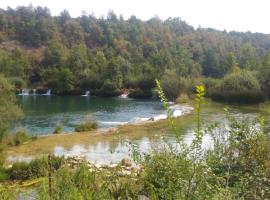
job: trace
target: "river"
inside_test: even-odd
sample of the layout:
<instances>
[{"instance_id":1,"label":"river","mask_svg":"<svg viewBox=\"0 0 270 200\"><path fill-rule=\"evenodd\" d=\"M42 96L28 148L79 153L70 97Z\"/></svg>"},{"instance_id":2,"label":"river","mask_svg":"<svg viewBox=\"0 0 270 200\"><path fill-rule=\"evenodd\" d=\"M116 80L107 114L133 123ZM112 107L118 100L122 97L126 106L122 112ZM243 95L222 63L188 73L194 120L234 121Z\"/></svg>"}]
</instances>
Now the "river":
<instances>
[{"instance_id":1,"label":"river","mask_svg":"<svg viewBox=\"0 0 270 200\"><path fill-rule=\"evenodd\" d=\"M19 96L18 101L22 108L25 114L25 118L21 125L34 135L51 134L56 126L61 124L65 132L72 132L77 124L83 121L90 116L98 122L99 126L103 128L141 121L151 118L159 119L164 117L165 113L160 102L155 100L147 100L123 99L118 97L114 98L91 97L75 96L71 97L51 96ZM66 156L83 155L89 160L100 163L118 162L124 157L129 157L129 148L119 139L109 140L104 140L90 145L77 143L70 147L56 146L51 150L54 154L59 156L63 155ZM223 108L228 107L231 113L238 118L247 117L252 118L258 114L269 115L266 111L267 106L259 104L255 105L232 105L209 102L204 105L204 109L202 115L205 125L215 121L225 124L225 113ZM174 136L170 134L164 133L162 134L140 134L136 139L132 138L127 138L137 143L141 152L147 152L151 147L161 143L163 137L167 137L174 143ZM194 121L191 120L182 126L188 126L184 133L184 140L191 142L193 135ZM182 114L191 108L185 105L181 105L177 107L172 107L178 113ZM24 160L28 157L25 155L13 156L7 158L11 161L18 160ZM209 139L206 135L204 143L207 147Z\"/></svg>"}]
</instances>

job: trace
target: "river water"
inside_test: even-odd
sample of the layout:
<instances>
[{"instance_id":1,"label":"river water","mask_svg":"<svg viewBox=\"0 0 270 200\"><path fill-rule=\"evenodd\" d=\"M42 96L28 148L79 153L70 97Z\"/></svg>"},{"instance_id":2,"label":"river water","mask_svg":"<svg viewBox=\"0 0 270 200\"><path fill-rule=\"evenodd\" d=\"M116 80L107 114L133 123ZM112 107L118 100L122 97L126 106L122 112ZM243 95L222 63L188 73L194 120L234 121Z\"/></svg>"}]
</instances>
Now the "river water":
<instances>
[{"instance_id":1,"label":"river water","mask_svg":"<svg viewBox=\"0 0 270 200\"><path fill-rule=\"evenodd\" d=\"M77 96L73 97L47 96L19 96L18 100L25 114L25 118L21 125L34 135L51 134L57 125L62 125L65 132L72 132L77 124L82 122L90 116L98 122L99 126L104 128L114 126L146 120L150 118L157 120L166 117L161 102L154 100L145 100L123 99L118 97L114 98L90 97ZM82 144L75 144L71 147L65 148L62 146L56 146L52 151L55 155L62 156L68 156L83 155L87 159L99 163L119 162L124 157L128 157L130 152L128 146L120 140L114 140L112 145L112 141L100 141L95 144L88 145ZM265 113L261 105L230 105L218 103L207 103L202 114L205 124L216 121L225 124L225 113L223 108L228 107L233 115L238 118L247 117L253 117L257 114ZM142 135L132 141L137 143L139 148L143 152L147 152L154 146L161 143L163 135L150 135ZM174 113L178 116L191 111L191 107L186 105L172 106ZM187 129L184 134L184 140L188 143L193 139L193 132L192 128L195 122L190 120L191 128ZM17 155L17 157L12 156L8 158L10 161L27 159L26 156ZM175 141L173 136L165 133L164 137L168 137L172 143ZM209 145L209 137L205 135L204 140L204 146Z\"/></svg>"}]
</instances>

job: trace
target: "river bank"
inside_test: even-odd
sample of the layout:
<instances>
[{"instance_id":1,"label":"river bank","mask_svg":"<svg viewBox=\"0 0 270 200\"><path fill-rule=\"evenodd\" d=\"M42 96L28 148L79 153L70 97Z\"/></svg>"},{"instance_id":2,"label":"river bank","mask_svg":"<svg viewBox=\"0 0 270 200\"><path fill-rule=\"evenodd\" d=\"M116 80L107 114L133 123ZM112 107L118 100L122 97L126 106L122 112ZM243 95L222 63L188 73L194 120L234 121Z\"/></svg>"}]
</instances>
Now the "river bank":
<instances>
[{"instance_id":1,"label":"river bank","mask_svg":"<svg viewBox=\"0 0 270 200\"><path fill-rule=\"evenodd\" d=\"M123 125L119 125L114 128L93 130L89 132L79 133L73 132L54 135L38 136L37 140L31 141L21 145L9 147L7 153L7 164L20 160L29 160L37 156L47 155L49 153L60 156L65 155L73 156L83 154L90 160L94 160L98 162L119 162L121 159L129 154L129 149L127 145L127 141L137 143L142 151L148 151L156 143L162 142L160 138L170 138L173 143L174 136L167 120L165 119L161 119L157 121L141 121L143 122L133 124L127 123ZM253 106L247 105L232 105L216 103L208 101L203 105L202 119L207 123L218 121L224 124L225 115L224 108L228 107L232 114L239 117L252 117L262 113L265 117L269 116L270 107L269 103L258 104ZM192 136L192 131L195 125L195 119L194 112L191 112L175 119L179 133L189 140Z\"/></svg>"},{"instance_id":2,"label":"river bank","mask_svg":"<svg viewBox=\"0 0 270 200\"><path fill-rule=\"evenodd\" d=\"M162 136L170 134L171 132L167 119L161 119L156 121L146 121L138 123L121 125L113 128L108 128L106 129L102 128L94 130L87 132L74 132L57 134L53 134L38 136L37 139L18 146L12 146L8 148L7 153L8 156L7 161L7 165L15 161L25 160L29 160L33 158L33 157L45 155L49 153L57 154L57 150L61 149L71 149L76 145L84 146L87 150L87 146L100 146L104 145L112 150L116 148L118 144L127 140L135 141L141 138L147 136L148 140L153 140L157 139ZM194 117L193 113L189 113L175 119L176 120L179 131L183 132L189 128L190 128L190 122Z\"/></svg>"}]
</instances>

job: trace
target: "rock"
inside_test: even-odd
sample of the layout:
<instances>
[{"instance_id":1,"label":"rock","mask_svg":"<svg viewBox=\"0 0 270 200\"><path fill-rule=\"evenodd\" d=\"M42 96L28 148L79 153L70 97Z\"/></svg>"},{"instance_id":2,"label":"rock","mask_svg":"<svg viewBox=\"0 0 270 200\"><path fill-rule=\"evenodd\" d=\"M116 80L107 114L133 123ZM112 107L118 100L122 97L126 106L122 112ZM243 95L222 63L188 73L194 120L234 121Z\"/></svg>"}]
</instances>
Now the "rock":
<instances>
[{"instance_id":1,"label":"rock","mask_svg":"<svg viewBox=\"0 0 270 200\"><path fill-rule=\"evenodd\" d=\"M115 168L119 165L115 164L111 164L107 167L111 168Z\"/></svg>"},{"instance_id":2,"label":"rock","mask_svg":"<svg viewBox=\"0 0 270 200\"><path fill-rule=\"evenodd\" d=\"M124 166L124 169L127 171L131 171L132 169L132 167L130 166L128 167Z\"/></svg>"},{"instance_id":3,"label":"rock","mask_svg":"<svg viewBox=\"0 0 270 200\"><path fill-rule=\"evenodd\" d=\"M131 175L131 172L129 171L124 170L118 173L120 174L118 174L120 177L129 176Z\"/></svg>"},{"instance_id":4,"label":"rock","mask_svg":"<svg viewBox=\"0 0 270 200\"><path fill-rule=\"evenodd\" d=\"M101 165L97 163L96 165L95 163L95 167L99 169L100 167L101 169Z\"/></svg>"},{"instance_id":5,"label":"rock","mask_svg":"<svg viewBox=\"0 0 270 200\"><path fill-rule=\"evenodd\" d=\"M122 166L131 167L132 165L132 163L129 159L125 158L124 159L123 158L121 162Z\"/></svg>"}]
</instances>

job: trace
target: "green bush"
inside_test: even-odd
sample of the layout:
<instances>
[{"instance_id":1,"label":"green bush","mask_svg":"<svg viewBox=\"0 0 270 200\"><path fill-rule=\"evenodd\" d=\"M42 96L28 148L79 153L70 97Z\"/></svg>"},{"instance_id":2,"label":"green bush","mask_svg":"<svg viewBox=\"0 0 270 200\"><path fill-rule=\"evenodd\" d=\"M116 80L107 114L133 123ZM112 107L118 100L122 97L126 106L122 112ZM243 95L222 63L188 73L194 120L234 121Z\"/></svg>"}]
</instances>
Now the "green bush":
<instances>
[{"instance_id":1,"label":"green bush","mask_svg":"<svg viewBox=\"0 0 270 200\"><path fill-rule=\"evenodd\" d=\"M58 134L62 133L63 129L63 126L61 125L57 125L54 130L53 133L54 134Z\"/></svg>"},{"instance_id":2,"label":"green bush","mask_svg":"<svg viewBox=\"0 0 270 200\"><path fill-rule=\"evenodd\" d=\"M8 172L7 174L7 170L4 168L0 168L0 181L7 180L10 178Z\"/></svg>"},{"instance_id":3,"label":"green bush","mask_svg":"<svg viewBox=\"0 0 270 200\"><path fill-rule=\"evenodd\" d=\"M151 98L152 96L152 91L150 90L143 90L139 88L131 90L128 96L132 98L141 99Z\"/></svg>"},{"instance_id":4,"label":"green bush","mask_svg":"<svg viewBox=\"0 0 270 200\"><path fill-rule=\"evenodd\" d=\"M112 81L110 80L106 80L103 85L99 91L100 94L106 96L116 96L120 94L120 93L119 89L118 89L116 84Z\"/></svg>"},{"instance_id":5,"label":"green bush","mask_svg":"<svg viewBox=\"0 0 270 200\"><path fill-rule=\"evenodd\" d=\"M11 179L18 180L25 180L33 178L43 177L47 175L48 169L48 159L44 157L42 158L38 158L33 160L28 163L24 162L15 162L10 169L7 170L7 172ZM52 170L57 170L62 166L64 158L62 157L58 157L52 156L51 158Z\"/></svg>"},{"instance_id":6,"label":"green bush","mask_svg":"<svg viewBox=\"0 0 270 200\"><path fill-rule=\"evenodd\" d=\"M218 100L231 102L242 103L256 103L261 102L265 100L263 92L262 92L260 84L255 75L253 72L245 70L237 70L239 71L234 71L234 72L225 76L220 82L213 90L211 93L211 98L214 100Z\"/></svg>"},{"instance_id":7,"label":"green bush","mask_svg":"<svg viewBox=\"0 0 270 200\"><path fill-rule=\"evenodd\" d=\"M188 95L184 93L180 94L176 99L176 103L180 104L185 103L189 103L190 100Z\"/></svg>"},{"instance_id":8,"label":"green bush","mask_svg":"<svg viewBox=\"0 0 270 200\"><path fill-rule=\"evenodd\" d=\"M30 178L31 177L31 173L29 173L29 164L25 162L15 162L12 166L11 170L10 168L9 170L10 178L12 179L21 180L25 180Z\"/></svg>"},{"instance_id":9,"label":"green bush","mask_svg":"<svg viewBox=\"0 0 270 200\"><path fill-rule=\"evenodd\" d=\"M17 89L21 89L26 86L26 84L24 80L22 78L18 77L12 77L8 79L10 80L9 81L13 84L14 84L14 85Z\"/></svg>"},{"instance_id":10,"label":"green bush","mask_svg":"<svg viewBox=\"0 0 270 200\"><path fill-rule=\"evenodd\" d=\"M15 145L19 145L24 143L28 141L30 138L25 129L22 129L18 131L15 133L14 139Z\"/></svg>"},{"instance_id":11,"label":"green bush","mask_svg":"<svg viewBox=\"0 0 270 200\"><path fill-rule=\"evenodd\" d=\"M137 199L139 192L140 188L140 184L135 179L131 179L127 177L120 177L119 174L122 170L121 168L109 169L105 169L101 171L98 170L90 172L87 165L83 163L75 170L70 169L72 168L64 167L56 172L53 181L54 191L53 189L52 199L116 199ZM49 197L48 192L48 188L42 185L43 190L38 190L40 191L39 196L41 199L45 199Z\"/></svg>"},{"instance_id":12,"label":"green bush","mask_svg":"<svg viewBox=\"0 0 270 200\"><path fill-rule=\"evenodd\" d=\"M81 124L79 124L75 127L75 131L78 132L84 132L93 130L98 128L98 124L96 122L88 121L89 122L85 122Z\"/></svg>"}]
</instances>

